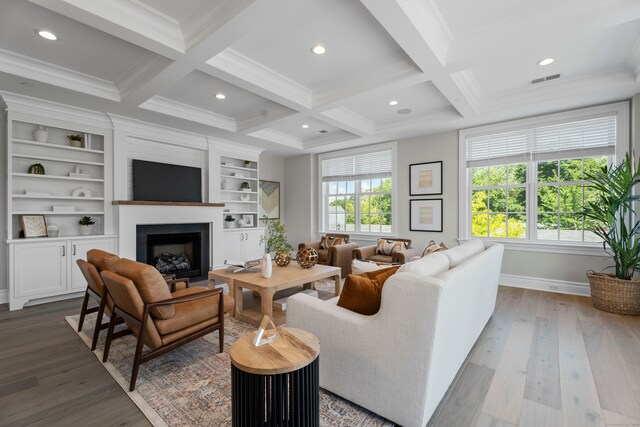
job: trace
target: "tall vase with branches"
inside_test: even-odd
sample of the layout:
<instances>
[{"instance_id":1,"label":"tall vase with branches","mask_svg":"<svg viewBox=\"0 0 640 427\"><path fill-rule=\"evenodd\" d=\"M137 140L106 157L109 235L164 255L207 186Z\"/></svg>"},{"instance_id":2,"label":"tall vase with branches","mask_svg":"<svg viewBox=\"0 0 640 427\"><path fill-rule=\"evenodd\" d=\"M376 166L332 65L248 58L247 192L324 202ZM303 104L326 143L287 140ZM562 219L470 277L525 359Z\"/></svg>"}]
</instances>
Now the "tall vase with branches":
<instances>
[{"instance_id":1,"label":"tall vase with branches","mask_svg":"<svg viewBox=\"0 0 640 427\"><path fill-rule=\"evenodd\" d=\"M291 252L293 248L288 241L286 233L287 231L285 226L278 220L271 220L265 215L262 219L266 225L265 235L260 238L260 243L265 245L265 253L273 253L285 251L286 252Z\"/></svg>"},{"instance_id":2,"label":"tall vase with branches","mask_svg":"<svg viewBox=\"0 0 640 427\"><path fill-rule=\"evenodd\" d=\"M627 154L621 164L606 166L585 176L591 188L596 190L596 200L587 204L584 210L585 218L591 219L595 225L591 229L602 240L603 248L613 261L615 269L615 275L607 275L591 272L588 275L590 283L593 303L596 308L626 314L640 314L640 281L633 279L634 273L640 271L640 220L635 220L634 204L640 199L640 195L634 194L634 189L640 182L640 165L634 165L631 157Z\"/></svg>"}]
</instances>

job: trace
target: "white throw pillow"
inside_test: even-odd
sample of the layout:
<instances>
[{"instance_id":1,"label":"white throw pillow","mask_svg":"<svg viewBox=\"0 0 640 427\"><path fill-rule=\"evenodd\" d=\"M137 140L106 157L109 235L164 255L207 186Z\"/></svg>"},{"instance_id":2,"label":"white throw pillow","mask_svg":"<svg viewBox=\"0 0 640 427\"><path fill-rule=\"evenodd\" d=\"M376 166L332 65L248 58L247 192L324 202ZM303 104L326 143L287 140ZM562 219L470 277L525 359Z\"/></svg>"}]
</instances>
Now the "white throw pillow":
<instances>
[{"instance_id":1,"label":"white throw pillow","mask_svg":"<svg viewBox=\"0 0 640 427\"><path fill-rule=\"evenodd\" d=\"M443 252L449 259L450 263L450 267L453 268L459 265L468 259L485 250L483 241L476 239L472 239L456 247L451 248Z\"/></svg>"},{"instance_id":2,"label":"white throw pillow","mask_svg":"<svg viewBox=\"0 0 640 427\"><path fill-rule=\"evenodd\" d=\"M398 273L405 272L409 272L418 274L422 276L434 276L449 270L449 258L444 254L447 252L438 252L404 264L398 269Z\"/></svg>"},{"instance_id":3,"label":"white throw pillow","mask_svg":"<svg viewBox=\"0 0 640 427\"><path fill-rule=\"evenodd\" d=\"M357 260L353 259L352 262L352 274L360 274L364 273L378 270L389 267L389 266L375 264L375 263Z\"/></svg>"}]
</instances>

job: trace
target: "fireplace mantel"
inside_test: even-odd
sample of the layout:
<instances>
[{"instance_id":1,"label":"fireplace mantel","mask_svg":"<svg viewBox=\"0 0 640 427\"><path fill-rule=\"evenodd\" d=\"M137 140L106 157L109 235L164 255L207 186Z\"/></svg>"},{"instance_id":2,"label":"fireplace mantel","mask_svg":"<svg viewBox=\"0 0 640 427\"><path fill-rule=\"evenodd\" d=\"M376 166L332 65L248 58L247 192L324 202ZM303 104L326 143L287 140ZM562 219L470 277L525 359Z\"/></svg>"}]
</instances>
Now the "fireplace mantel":
<instances>
[{"instance_id":1,"label":"fireplace mantel","mask_svg":"<svg viewBox=\"0 0 640 427\"><path fill-rule=\"evenodd\" d=\"M189 202L173 202L151 201L138 201L120 200L116 200L111 203L114 205L121 205L144 206L186 206L193 207L191 206L214 207L223 207L226 205L223 203L211 203Z\"/></svg>"}]
</instances>

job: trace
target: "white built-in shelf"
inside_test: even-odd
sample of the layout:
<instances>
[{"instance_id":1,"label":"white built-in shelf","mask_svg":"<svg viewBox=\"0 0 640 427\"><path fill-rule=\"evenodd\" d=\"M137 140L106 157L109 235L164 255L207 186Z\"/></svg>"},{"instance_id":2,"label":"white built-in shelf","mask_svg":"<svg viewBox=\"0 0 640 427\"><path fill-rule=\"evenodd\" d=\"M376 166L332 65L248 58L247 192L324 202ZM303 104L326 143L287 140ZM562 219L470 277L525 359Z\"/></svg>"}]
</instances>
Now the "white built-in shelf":
<instances>
[{"instance_id":1,"label":"white built-in shelf","mask_svg":"<svg viewBox=\"0 0 640 427\"><path fill-rule=\"evenodd\" d=\"M242 215L257 214L257 212L239 212L234 211L230 212L223 212L223 214L228 215Z\"/></svg>"},{"instance_id":2,"label":"white built-in shelf","mask_svg":"<svg viewBox=\"0 0 640 427\"><path fill-rule=\"evenodd\" d=\"M255 168L248 168L240 166L236 166L228 165L221 164L221 167L235 170L239 170L252 171L256 172L259 169Z\"/></svg>"},{"instance_id":3,"label":"white built-in shelf","mask_svg":"<svg viewBox=\"0 0 640 427\"><path fill-rule=\"evenodd\" d=\"M81 160L61 158L51 157L43 158L42 156L27 154L13 154L13 158L21 158L38 160L44 162L50 161L68 163L89 165L103 167L104 163L100 162L96 162Z\"/></svg>"},{"instance_id":4,"label":"white built-in shelf","mask_svg":"<svg viewBox=\"0 0 640 427\"><path fill-rule=\"evenodd\" d=\"M227 203L234 204L254 204L258 202L256 201L250 201L232 200L223 200L220 202L227 204Z\"/></svg>"},{"instance_id":5,"label":"white built-in shelf","mask_svg":"<svg viewBox=\"0 0 640 427\"><path fill-rule=\"evenodd\" d=\"M252 181L257 181L257 178L241 177L237 176L225 175L220 175L222 179L223 178L228 178L241 180Z\"/></svg>"},{"instance_id":6,"label":"white built-in shelf","mask_svg":"<svg viewBox=\"0 0 640 427\"><path fill-rule=\"evenodd\" d=\"M91 215L103 215L104 212L97 211L93 212L81 211L63 211L65 212L57 211L13 211L13 215L80 215L84 216Z\"/></svg>"},{"instance_id":7,"label":"white built-in shelf","mask_svg":"<svg viewBox=\"0 0 640 427\"><path fill-rule=\"evenodd\" d=\"M28 145L38 146L52 148L67 150L82 152L87 152L97 154L103 154L105 151L92 149L61 145L62 144L47 143L43 143L30 140L18 139L14 138L12 142Z\"/></svg>"},{"instance_id":8,"label":"white built-in shelf","mask_svg":"<svg viewBox=\"0 0 640 427\"><path fill-rule=\"evenodd\" d=\"M38 179L53 179L62 180L77 181L100 182L104 182L104 179L92 178L71 177L67 176L49 175L32 174L24 173L13 173L12 176L17 177L31 178Z\"/></svg>"},{"instance_id":9,"label":"white built-in shelf","mask_svg":"<svg viewBox=\"0 0 640 427\"><path fill-rule=\"evenodd\" d=\"M6 240L7 243L21 243L53 241L80 240L85 240L107 238L117 238L117 235L104 235L68 235L52 237L23 238L15 238Z\"/></svg>"},{"instance_id":10,"label":"white built-in shelf","mask_svg":"<svg viewBox=\"0 0 640 427\"><path fill-rule=\"evenodd\" d=\"M257 194L257 192L253 192L234 190L221 190L221 192L229 193L244 194ZM257 203L256 201L255 203Z\"/></svg>"},{"instance_id":11,"label":"white built-in shelf","mask_svg":"<svg viewBox=\"0 0 640 427\"><path fill-rule=\"evenodd\" d=\"M12 196L13 198L32 199L60 200L72 200L95 201L103 201L105 197L90 197L70 196L40 195L32 195L34 196L23 194L13 194Z\"/></svg>"}]
</instances>

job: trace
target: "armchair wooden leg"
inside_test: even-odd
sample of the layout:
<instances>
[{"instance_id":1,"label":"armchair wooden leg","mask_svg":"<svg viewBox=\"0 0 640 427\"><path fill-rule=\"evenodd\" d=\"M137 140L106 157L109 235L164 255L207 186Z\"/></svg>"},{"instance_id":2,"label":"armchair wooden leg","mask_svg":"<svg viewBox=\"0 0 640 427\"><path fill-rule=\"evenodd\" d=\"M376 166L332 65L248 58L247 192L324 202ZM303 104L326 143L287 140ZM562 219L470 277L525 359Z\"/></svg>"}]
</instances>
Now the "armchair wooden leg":
<instances>
[{"instance_id":1,"label":"armchair wooden leg","mask_svg":"<svg viewBox=\"0 0 640 427\"><path fill-rule=\"evenodd\" d=\"M222 322L219 331L219 353L223 353L224 349L224 328Z\"/></svg>"},{"instance_id":2,"label":"armchair wooden leg","mask_svg":"<svg viewBox=\"0 0 640 427\"><path fill-rule=\"evenodd\" d=\"M94 331L92 340L91 351L94 351L96 348L100 330L102 329L102 321L104 313L104 309L106 304L106 294L101 299L100 305L97 316ZM115 316L113 312L111 316Z\"/></svg>"},{"instance_id":3,"label":"armchair wooden leg","mask_svg":"<svg viewBox=\"0 0 640 427\"><path fill-rule=\"evenodd\" d=\"M143 332L141 331L138 337L136 349L132 371L129 391L131 392L134 391L138 372L141 361L142 352L143 348Z\"/></svg>"},{"instance_id":4,"label":"armchair wooden leg","mask_svg":"<svg viewBox=\"0 0 640 427\"><path fill-rule=\"evenodd\" d=\"M83 325L84 320L86 313L89 299L89 295L88 291L85 291L84 299L83 302L80 315L78 326L78 332L81 332Z\"/></svg>"},{"instance_id":5,"label":"armchair wooden leg","mask_svg":"<svg viewBox=\"0 0 640 427\"><path fill-rule=\"evenodd\" d=\"M116 322L117 315L115 314L115 310L114 310L110 319L107 335L106 340L105 347L103 355L103 364L107 361L111 343L113 337L113 333Z\"/></svg>"}]
</instances>

